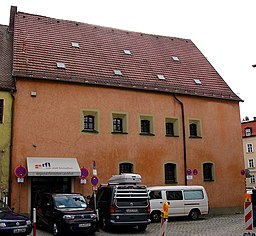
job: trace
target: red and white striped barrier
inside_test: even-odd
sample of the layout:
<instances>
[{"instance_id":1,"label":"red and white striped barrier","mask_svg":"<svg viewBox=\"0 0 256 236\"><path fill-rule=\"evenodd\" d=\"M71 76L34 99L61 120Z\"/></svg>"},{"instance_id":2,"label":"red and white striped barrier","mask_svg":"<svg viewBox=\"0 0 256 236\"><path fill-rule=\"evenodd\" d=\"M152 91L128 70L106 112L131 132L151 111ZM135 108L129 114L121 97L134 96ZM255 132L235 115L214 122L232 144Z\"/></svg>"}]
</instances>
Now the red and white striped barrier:
<instances>
[{"instance_id":1,"label":"red and white striped barrier","mask_svg":"<svg viewBox=\"0 0 256 236\"><path fill-rule=\"evenodd\" d=\"M253 229L253 220L252 207L252 203L250 202L245 202L244 205L244 212L245 226L245 230L248 231L252 231Z\"/></svg>"}]
</instances>

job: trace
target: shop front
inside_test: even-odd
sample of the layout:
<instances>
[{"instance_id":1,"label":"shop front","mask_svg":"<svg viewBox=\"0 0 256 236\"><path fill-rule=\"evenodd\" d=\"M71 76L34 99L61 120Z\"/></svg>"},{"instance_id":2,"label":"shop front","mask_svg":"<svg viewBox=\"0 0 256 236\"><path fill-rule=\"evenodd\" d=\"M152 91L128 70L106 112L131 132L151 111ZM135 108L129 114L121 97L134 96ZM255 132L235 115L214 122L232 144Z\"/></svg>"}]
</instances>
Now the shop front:
<instances>
[{"instance_id":1,"label":"shop front","mask_svg":"<svg viewBox=\"0 0 256 236\"><path fill-rule=\"evenodd\" d=\"M75 177L80 176L81 172L76 158L59 158L37 157L27 157L27 166L28 174L30 185L30 194L31 198L30 207L30 211L33 209L35 199L39 193L45 192L54 193L68 193L74 191Z\"/></svg>"}]
</instances>

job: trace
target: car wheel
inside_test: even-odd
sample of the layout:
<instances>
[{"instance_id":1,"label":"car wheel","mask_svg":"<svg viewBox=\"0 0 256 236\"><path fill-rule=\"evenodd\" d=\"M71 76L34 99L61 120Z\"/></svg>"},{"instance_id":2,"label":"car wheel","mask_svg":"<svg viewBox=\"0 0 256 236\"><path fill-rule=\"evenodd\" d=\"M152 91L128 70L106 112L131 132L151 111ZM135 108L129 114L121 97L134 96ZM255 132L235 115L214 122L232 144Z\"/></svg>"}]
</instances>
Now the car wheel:
<instances>
[{"instance_id":1,"label":"car wheel","mask_svg":"<svg viewBox=\"0 0 256 236\"><path fill-rule=\"evenodd\" d=\"M147 225L139 225L138 227L139 231L145 231L147 227Z\"/></svg>"},{"instance_id":2,"label":"car wheel","mask_svg":"<svg viewBox=\"0 0 256 236\"><path fill-rule=\"evenodd\" d=\"M190 215L189 213L189 218L192 220L197 220L199 218L200 212L197 210L191 210Z\"/></svg>"},{"instance_id":3,"label":"car wheel","mask_svg":"<svg viewBox=\"0 0 256 236\"><path fill-rule=\"evenodd\" d=\"M59 236L60 235L60 231L59 227L57 223L53 223L53 235L55 236Z\"/></svg>"},{"instance_id":4,"label":"car wheel","mask_svg":"<svg viewBox=\"0 0 256 236\"><path fill-rule=\"evenodd\" d=\"M162 221L161 220L161 212L159 211L153 211L151 214L151 221L155 223Z\"/></svg>"}]
</instances>

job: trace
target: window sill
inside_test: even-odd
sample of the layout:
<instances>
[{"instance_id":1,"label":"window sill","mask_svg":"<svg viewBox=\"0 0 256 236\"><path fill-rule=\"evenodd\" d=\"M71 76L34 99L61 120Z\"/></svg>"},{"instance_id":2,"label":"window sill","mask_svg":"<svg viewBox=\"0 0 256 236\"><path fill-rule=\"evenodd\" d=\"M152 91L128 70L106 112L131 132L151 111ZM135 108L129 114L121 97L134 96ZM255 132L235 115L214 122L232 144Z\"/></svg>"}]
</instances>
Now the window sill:
<instances>
[{"instance_id":1,"label":"window sill","mask_svg":"<svg viewBox=\"0 0 256 236\"><path fill-rule=\"evenodd\" d=\"M141 133L138 135L147 136L155 136L155 134L151 133Z\"/></svg>"},{"instance_id":2,"label":"window sill","mask_svg":"<svg viewBox=\"0 0 256 236\"><path fill-rule=\"evenodd\" d=\"M177 135L172 135L166 134L165 137L180 137Z\"/></svg>"},{"instance_id":3,"label":"window sill","mask_svg":"<svg viewBox=\"0 0 256 236\"><path fill-rule=\"evenodd\" d=\"M96 130L83 130L80 132L91 133L100 133Z\"/></svg>"},{"instance_id":4,"label":"window sill","mask_svg":"<svg viewBox=\"0 0 256 236\"><path fill-rule=\"evenodd\" d=\"M214 180L204 180L204 182L214 182Z\"/></svg>"},{"instance_id":5,"label":"window sill","mask_svg":"<svg viewBox=\"0 0 256 236\"><path fill-rule=\"evenodd\" d=\"M189 138L196 139L202 139L202 137L200 136L189 136Z\"/></svg>"},{"instance_id":6,"label":"window sill","mask_svg":"<svg viewBox=\"0 0 256 236\"><path fill-rule=\"evenodd\" d=\"M110 133L115 134L119 134L123 135L124 134L129 134L126 132L120 132L114 131Z\"/></svg>"}]
</instances>

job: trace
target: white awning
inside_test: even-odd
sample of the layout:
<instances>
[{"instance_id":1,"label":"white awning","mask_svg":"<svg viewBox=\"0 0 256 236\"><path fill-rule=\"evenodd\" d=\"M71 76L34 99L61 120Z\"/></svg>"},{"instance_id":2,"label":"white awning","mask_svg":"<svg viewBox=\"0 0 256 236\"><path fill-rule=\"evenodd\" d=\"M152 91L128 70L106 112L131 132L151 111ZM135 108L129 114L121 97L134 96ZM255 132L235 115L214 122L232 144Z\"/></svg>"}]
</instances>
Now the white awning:
<instances>
[{"instance_id":1,"label":"white awning","mask_svg":"<svg viewBox=\"0 0 256 236\"><path fill-rule=\"evenodd\" d=\"M38 157L27 157L28 176L80 176L81 174L80 168L79 166L76 158L58 158Z\"/></svg>"}]
</instances>

